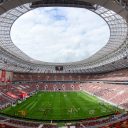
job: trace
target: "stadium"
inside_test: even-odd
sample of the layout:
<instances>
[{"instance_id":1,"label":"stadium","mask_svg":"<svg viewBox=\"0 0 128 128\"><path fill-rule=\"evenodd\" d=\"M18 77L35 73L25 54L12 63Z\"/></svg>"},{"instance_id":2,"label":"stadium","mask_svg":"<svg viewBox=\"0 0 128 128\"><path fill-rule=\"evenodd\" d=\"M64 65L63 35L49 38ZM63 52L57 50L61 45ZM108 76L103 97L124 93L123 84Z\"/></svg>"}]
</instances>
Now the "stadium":
<instances>
[{"instance_id":1,"label":"stadium","mask_svg":"<svg viewBox=\"0 0 128 128\"><path fill-rule=\"evenodd\" d=\"M0 128L128 128L128 1L126 0L0 0ZM94 54L86 58L80 60L68 62L47 62L32 58L14 44L11 35L11 30L16 21L29 12L38 8L44 8L46 7L61 7L79 9L79 8L88 10L101 18L107 25L110 31L110 35L107 43Z\"/></svg>"}]
</instances>

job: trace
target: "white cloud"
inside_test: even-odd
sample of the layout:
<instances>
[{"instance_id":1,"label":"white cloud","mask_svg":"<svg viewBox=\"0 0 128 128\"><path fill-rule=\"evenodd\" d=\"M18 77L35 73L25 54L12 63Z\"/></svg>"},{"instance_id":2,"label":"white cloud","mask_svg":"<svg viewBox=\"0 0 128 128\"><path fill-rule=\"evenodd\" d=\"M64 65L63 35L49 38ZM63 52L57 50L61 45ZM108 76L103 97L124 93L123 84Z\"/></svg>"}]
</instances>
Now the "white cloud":
<instances>
[{"instance_id":1,"label":"white cloud","mask_svg":"<svg viewBox=\"0 0 128 128\"><path fill-rule=\"evenodd\" d=\"M29 12L20 17L14 24L12 27L11 35L12 39L16 46L23 50L26 54L35 59L44 61L49 62L69 62L82 60L88 58L99 50L107 43L109 36L109 29L105 21L95 14L85 9L73 8L65 8L50 7L46 8L39 8Z\"/></svg>"}]
</instances>

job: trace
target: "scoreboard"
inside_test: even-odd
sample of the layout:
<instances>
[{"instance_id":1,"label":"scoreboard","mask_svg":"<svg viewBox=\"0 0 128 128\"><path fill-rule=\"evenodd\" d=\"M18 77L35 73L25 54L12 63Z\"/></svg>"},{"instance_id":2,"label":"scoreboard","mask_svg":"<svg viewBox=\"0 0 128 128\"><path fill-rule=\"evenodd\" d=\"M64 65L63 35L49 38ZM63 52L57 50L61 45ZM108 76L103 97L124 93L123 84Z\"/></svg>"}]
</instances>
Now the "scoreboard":
<instances>
[{"instance_id":1,"label":"scoreboard","mask_svg":"<svg viewBox=\"0 0 128 128\"><path fill-rule=\"evenodd\" d=\"M63 66L55 66L55 70L58 71L63 71Z\"/></svg>"}]
</instances>

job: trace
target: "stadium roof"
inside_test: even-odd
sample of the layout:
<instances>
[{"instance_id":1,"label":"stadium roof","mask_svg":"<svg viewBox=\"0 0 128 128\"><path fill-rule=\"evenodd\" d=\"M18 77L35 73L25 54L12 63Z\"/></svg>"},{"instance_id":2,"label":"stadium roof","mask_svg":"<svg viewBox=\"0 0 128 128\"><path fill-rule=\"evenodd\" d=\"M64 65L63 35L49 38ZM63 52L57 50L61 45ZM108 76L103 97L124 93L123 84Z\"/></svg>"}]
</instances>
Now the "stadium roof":
<instances>
[{"instance_id":1,"label":"stadium roof","mask_svg":"<svg viewBox=\"0 0 128 128\"><path fill-rule=\"evenodd\" d=\"M128 20L128 5L127 1L123 0L122 1L116 0L81 0L83 1L75 0L45 0L41 1L37 0L23 0L25 1L17 0L3 0L3 1L0 6L0 15L1 13L0 20L0 48L1 54L0 56L1 60L0 67L1 69L6 68L7 70L11 70L21 72L55 72L55 67L56 65L60 65L64 66L64 68L63 72L76 72L81 73L104 72L122 68L127 67L127 51L128 51L127 47L128 39L127 41L128 33L128 28L127 24ZM46 7L48 6L58 6L75 7L86 8L94 12L105 20L109 26L110 30L110 37L108 43L100 50L94 55L89 58L82 61L75 62L71 63L48 63L32 59L15 46L11 39L10 34L10 32L12 25L20 16L36 7Z\"/></svg>"}]
</instances>

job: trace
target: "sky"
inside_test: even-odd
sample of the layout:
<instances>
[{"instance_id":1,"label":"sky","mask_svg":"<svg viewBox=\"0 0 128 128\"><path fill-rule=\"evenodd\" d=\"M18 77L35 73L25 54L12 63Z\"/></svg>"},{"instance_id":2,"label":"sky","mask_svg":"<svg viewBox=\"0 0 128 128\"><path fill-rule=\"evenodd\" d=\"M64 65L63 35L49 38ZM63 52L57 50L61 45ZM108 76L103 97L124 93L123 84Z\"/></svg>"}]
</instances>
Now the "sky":
<instances>
[{"instance_id":1,"label":"sky","mask_svg":"<svg viewBox=\"0 0 128 128\"><path fill-rule=\"evenodd\" d=\"M79 8L59 7L41 7L43 8L38 8L28 12L16 20L12 27L11 32L11 36L12 40L16 46L26 53L29 56L34 59L39 60L46 62L63 63L79 61L83 60L93 55L94 54L104 46L107 42L109 38L110 34L109 28L107 24L101 17L94 13L86 9Z\"/></svg>"}]
</instances>

